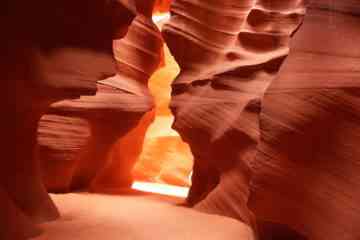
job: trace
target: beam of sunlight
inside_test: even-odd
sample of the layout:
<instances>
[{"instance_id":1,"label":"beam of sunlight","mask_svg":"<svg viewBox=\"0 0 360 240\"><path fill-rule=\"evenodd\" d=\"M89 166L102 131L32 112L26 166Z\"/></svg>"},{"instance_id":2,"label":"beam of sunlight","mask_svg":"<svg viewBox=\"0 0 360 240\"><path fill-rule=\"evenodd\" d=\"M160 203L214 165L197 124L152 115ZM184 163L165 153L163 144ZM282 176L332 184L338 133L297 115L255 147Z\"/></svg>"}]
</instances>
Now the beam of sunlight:
<instances>
[{"instance_id":1,"label":"beam of sunlight","mask_svg":"<svg viewBox=\"0 0 360 240\"><path fill-rule=\"evenodd\" d=\"M173 196L178 197L185 198L187 197L189 192L189 188L185 187L176 186L164 184L157 183L141 182L135 181L132 186L132 188L141 191L146 192L157 193L163 195Z\"/></svg>"}]
</instances>

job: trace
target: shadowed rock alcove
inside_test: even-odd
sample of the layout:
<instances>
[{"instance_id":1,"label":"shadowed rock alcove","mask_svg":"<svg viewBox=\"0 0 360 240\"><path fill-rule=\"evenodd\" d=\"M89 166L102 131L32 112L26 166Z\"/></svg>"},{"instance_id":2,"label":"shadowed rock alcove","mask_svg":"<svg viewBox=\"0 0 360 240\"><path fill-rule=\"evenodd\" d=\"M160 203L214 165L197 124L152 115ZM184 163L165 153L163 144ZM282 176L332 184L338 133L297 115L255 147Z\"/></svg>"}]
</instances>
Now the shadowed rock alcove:
<instances>
[{"instance_id":1,"label":"shadowed rock alcove","mask_svg":"<svg viewBox=\"0 0 360 240\"><path fill-rule=\"evenodd\" d=\"M23 1L13 0L1 3L3 37L1 41L0 68L5 90L1 101L4 105L3 124L3 157L0 172L0 240L150 239L165 240L203 239L210 240L360 240L360 177L360 16L360 2L356 0L96 0Z\"/></svg>"}]
</instances>

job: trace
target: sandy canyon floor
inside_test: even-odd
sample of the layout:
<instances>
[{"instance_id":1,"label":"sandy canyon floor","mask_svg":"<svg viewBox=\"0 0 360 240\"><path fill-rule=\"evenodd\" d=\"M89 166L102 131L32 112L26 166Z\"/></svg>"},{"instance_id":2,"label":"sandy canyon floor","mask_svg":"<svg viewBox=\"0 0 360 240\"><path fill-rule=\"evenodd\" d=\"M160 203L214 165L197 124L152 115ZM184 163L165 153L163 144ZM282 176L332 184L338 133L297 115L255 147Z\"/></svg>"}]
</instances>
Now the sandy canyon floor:
<instances>
[{"instance_id":1,"label":"sandy canyon floor","mask_svg":"<svg viewBox=\"0 0 360 240\"><path fill-rule=\"evenodd\" d=\"M204 214L193 210L178 206L178 199L173 199L156 195L146 194L108 195L103 195L83 193L52 195L52 197L59 209L62 216L58 221L42 224L43 234L33 240L146 240L220 240L224 239L229 240L253 240L251 229L239 222L231 219L219 216Z\"/></svg>"}]
</instances>

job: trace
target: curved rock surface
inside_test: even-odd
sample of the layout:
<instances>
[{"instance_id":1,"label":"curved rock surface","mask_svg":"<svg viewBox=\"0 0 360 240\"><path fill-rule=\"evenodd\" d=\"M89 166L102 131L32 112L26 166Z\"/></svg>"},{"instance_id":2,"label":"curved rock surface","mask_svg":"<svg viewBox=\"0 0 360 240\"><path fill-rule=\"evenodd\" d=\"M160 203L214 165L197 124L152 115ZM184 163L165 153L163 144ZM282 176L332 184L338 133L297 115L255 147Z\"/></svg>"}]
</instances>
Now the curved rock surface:
<instances>
[{"instance_id":1,"label":"curved rock surface","mask_svg":"<svg viewBox=\"0 0 360 240\"><path fill-rule=\"evenodd\" d=\"M220 216L212 216L189 209L177 206L173 203L169 203L160 197L155 195L145 196L108 196L93 194L73 194L55 195L52 196L54 200L63 214L63 218L56 222L43 224L45 233L33 240L45 240L49 239L56 240L76 240L80 239L95 240L103 238L109 240L117 239L128 240L136 239L139 240L156 239L161 240L182 240L186 239L209 240L220 240L224 239L229 240L255 240L252 230L246 225L233 219Z\"/></svg>"},{"instance_id":2,"label":"curved rock surface","mask_svg":"<svg viewBox=\"0 0 360 240\"><path fill-rule=\"evenodd\" d=\"M304 24L295 37L292 43L292 51L277 78L266 93L260 120L262 138L253 168L254 174L251 189L251 197L249 205L259 219L286 224L311 239L332 239L356 240L360 238L360 231L357 226L360 221L360 177L360 153L359 149L360 137L360 49L360 15L340 13L342 6L350 6L355 1L334 1L334 5L320 8L313 5L308 11ZM359 6L354 4L354 11Z\"/></svg>"},{"instance_id":3,"label":"curved rock surface","mask_svg":"<svg viewBox=\"0 0 360 240\"><path fill-rule=\"evenodd\" d=\"M358 227L360 220L360 153L358 145L360 141L360 7L358 0L309 1L304 0L174 0L171 7L172 18L163 28L164 37L181 70L172 85L172 98L170 106L175 118L173 126L190 146L195 159L191 190L187 202L196 209L208 213L235 218L251 226L261 239L359 240L360 236ZM0 6L4 20L0 24L5 33L0 45L0 68L5 88L1 97L5 110L2 124L5 135L1 141L4 151L0 176L0 204L5 210L0 212L0 239L24 239L40 234L36 224L58 218L59 213L45 190L61 192L85 187L97 192L114 192L131 184L131 170L143 146L145 133L150 123L154 120L153 99L147 86L150 77L163 61L162 38L157 28L151 20L151 13L167 11L170 2L159 0L77 1L63 0L55 3L43 0L34 3L15 0ZM98 206L99 196L92 198L90 205L82 204L88 196L68 195L64 199L60 196L57 201L64 206L80 206L78 213L88 210L87 206ZM106 205L94 214L95 224L105 212L109 229L118 234L117 218L112 217ZM230 234L252 238L250 229L231 220L236 230L231 229ZM172 208L173 216L197 216L209 220L211 216L190 211L184 215ZM63 224L48 224L49 229L73 228L71 224ZM101 201L114 207L120 198L114 199L108 196ZM161 114L168 115L167 98L162 98ZM178 147L178 141L168 137L166 142ZM128 35L112 44L112 39L124 36L132 22ZM144 223L142 215L132 214L135 220ZM87 221L79 221L85 225L76 227L87 230ZM182 181L173 174L170 182ZM162 147L164 138L153 144ZM140 13L132 23L136 8ZM145 224L154 230L149 218ZM158 151L152 151L150 155L159 156ZM140 211L135 205L143 203L128 204Z\"/></svg>"},{"instance_id":4,"label":"curved rock surface","mask_svg":"<svg viewBox=\"0 0 360 240\"><path fill-rule=\"evenodd\" d=\"M9 212L0 213L1 218L7 213L8 223L16 224L18 233L27 233L26 218L32 223L36 223L56 219L59 215L55 206L50 199L42 182L39 162L34 153L37 146L37 129L39 120L51 103L65 99L94 94L96 90L96 81L115 74L115 63L112 51L112 39L124 36L135 14L133 1L117 1L111 2L100 0L88 2L84 1L65 1L52 2L41 0L35 3L14 0L1 3L2 18L1 24L4 34L1 40L1 48L0 69L2 73L1 77L6 88L5 93L1 98L4 103L4 126L6 126L4 139L15 139L6 145L0 173L0 186L8 197L4 204L9 205ZM1 228L1 232L12 239L16 238L12 228Z\"/></svg>"},{"instance_id":5,"label":"curved rock surface","mask_svg":"<svg viewBox=\"0 0 360 240\"><path fill-rule=\"evenodd\" d=\"M164 26L163 34L169 47L181 68L181 72L173 83L173 95L171 107L175 117L174 127L190 145L195 159L193 182L188 202L200 210L238 218L249 224L253 222L252 214L247 209L249 191L248 187L251 174L248 163L255 156L260 136L259 127L259 117L263 96L267 88L278 72L281 65L288 54L290 39L302 22L305 11L305 1L272 1L256 0L202 1L180 0L172 2L171 10L173 14L169 23Z\"/></svg>"},{"instance_id":6,"label":"curved rock surface","mask_svg":"<svg viewBox=\"0 0 360 240\"><path fill-rule=\"evenodd\" d=\"M58 172L58 175L45 175L45 181L49 190L54 191L66 191L91 187L91 191L105 191L105 189L113 189L131 186L132 180L131 171L142 148L142 143L147 127L151 122L154 114L151 110L154 106L153 100L148 88L148 80L158 67L162 59L162 38L159 31L153 22L151 18L154 5L154 1L136 1L136 7L140 14L135 19L131 25L128 34L122 39L114 42L114 52L117 65L117 76L97 82L97 93L93 96L84 96L79 99L62 101L52 105L46 118L55 119L61 117L71 118L73 119L62 123L64 128L74 128L81 129L83 124L77 121L77 117L89 123L88 135L78 136L84 144L80 147L67 136L64 135L62 129L55 124L47 129L40 129L42 142L42 149L48 149L52 141L56 141L56 135L62 134L62 141L69 145L72 150L71 159L58 159L57 152L63 151L60 146L53 148L53 152L40 152L45 172ZM138 124L142 125L135 129L136 134L130 134ZM62 176L63 181L55 176ZM51 182L57 184L52 186ZM76 126L66 126L70 124ZM53 133L60 131L63 133Z\"/></svg>"},{"instance_id":7,"label":"curved rock surface","mask_svg":"<svg viewBox=\"0 0 360 240\"><path fill-rule=\"evenodd\" d=\"M357 146L359 139L359 67L359 4L355 1L315 1L310 4L304 26L299 30L304 18L307 1L201 1L179 0L173 2L171 22L164 27L164 36L182 71L173 83L173 96L171 107L175 117L174 127L190 145L195 158L193 183L188 200L189 204L202 211L233 217L250 224L254 222L253 213L256 217L257 229L261 239L341 239L353 240L358 239L360 233L355 226L359 221L360 180L358 176L360 155ZM288 60L284 61L291 45L293 51ZM290 45L290 38L295 36L295 40Z\"/></svg>"},{"instance_id":8,"label":"curved rock surface","mask_svg":"<svg viewBox=\"0 0 360 240\"><path fill-rule=\"evenodd\" d=\"M20 240L24 239L28 237L33 237L37 235L41 232L39 228L34 225L29 218L22 213L14 204L12 200L9 197L6 192L0 189L0 202L2 209L0 216L1 231L0 232L0 239L9 239Z\"/></svg>"}]
</instances>

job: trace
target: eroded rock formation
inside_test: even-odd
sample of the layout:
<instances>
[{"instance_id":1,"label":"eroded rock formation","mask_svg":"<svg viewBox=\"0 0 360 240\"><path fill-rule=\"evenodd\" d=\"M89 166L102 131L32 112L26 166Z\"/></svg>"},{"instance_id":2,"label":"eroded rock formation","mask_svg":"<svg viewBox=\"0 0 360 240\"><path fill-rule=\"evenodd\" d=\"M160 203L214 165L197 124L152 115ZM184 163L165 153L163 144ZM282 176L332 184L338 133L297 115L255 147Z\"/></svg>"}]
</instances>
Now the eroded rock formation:
<instances>
[{"instance_id":1,"label":"eroded rock formation","mask_svg":"<svg viewBox=\"0 0 360 240\"><path fill-rule=\"evenodd\" d=\"M27 231L26 222L36 223L55 219L59 216L56 208L49 197L42 182L39 162L34 153L37 143L37 130L38 122L50 104L59 100L94 94L96 90L96 80L115 74L115 63L112 53L112 39L124 36L130 23L134 17L135 13L132 1L107 2L103 1L61 1L55 3L41 0L36 2L10 1L1 4L1 8L4 12L1 26L5 33L1 41L1 49L3 53L0 62L3 81L7 89L6 93L2 97L6 117L4 121L6 127L4 139L14 139L5 150L0 175L1 188L4 192L4 204L9 207L9 214L5 214L5 220L19 227L16 232L32 235L33 231ZM1 228L1 240L12 235L13 225L9 228ZM21 239L25 236L14 235L11 239ZM82 9L87 5L87 10Z\"/></svg>"},{"instance_id":2,"label":"eroded rock formation","mask_svg":"<svg viewBox=\"0 0 360 240\"><path fill-rule=\"evenodd\" d=\"M303 20L307 1L178 1L173 2L171 22L164 27L164 36L182 70L173 84L173 97L171 105L175 118L174 127L190 145L195 158L193 181L188 202L197 209L211 213L234 217L250 224L253 220L251 210L256 217L259 233L266 239L339 239L358 240L360 232L354 227L360 220L358 203L360 199L358 171L360 155L356 146L359 141L359 49L359 4L354 1L315 1L311 6L303 28L295 35ZM294 47L293 54L279 73L280 67L289 53L290 45ZM296 40L290 44L290 39L294 35Z\"/></svg>"},{"instance_id":3,"label":"eroded rock formation","mask_svg":"<svg viewBox=\"0 0 360 240\"><path fill-rule=\"evenodd\" d=\"M171 7L172 16L170 22L164 26L164 36L181 70L172 85L171 109L175 117L174 127L191 147L195 162L188 204L203 212L231 217L250 225L262 239L359 240L360 204L360 152L358 146L360 138L360 5L357 0L314 1L309 5L307 0L174 0ZM41 0L36 3L13 1L5 6L5 20L0 23L6 34L0 45L3 54L0 58L0 67L6 90L2 97L5 108L4 125L3 146L15 134L15 139L5 151L0 172L0 205L6 210L0 212L0 239L23 239L39 234L36 223L56 219L59 215L44 186L53 191L67 191L84 187L97 192L111 191L131 185L130 172L142 148L145 133L154 116L152 97L147 87L148 80L161 63L162 37L151 19L155 1L136 0L138 15L133 22L126 37L114 43L115 60L113 56L112 39L124 36L135 14L135 3L129 0L109 1L60 1L55 3ZM164 12L168 7L169 1L157 1L156 11ZM252 232L247 228L235 232L251 238ZM207 215L196 213L200 217L210 219ZM40 173L40 160L44 171ZM305 12L307 16L301 29ZM166 115L168 110L160 107Z\"/></svg>"},{"instance_id":4,"label":"eroded rock formation","mask_svg":"<svg viewBox=\"0 0 360 240\"><path fill-rule=\"evenodd\" d=\"M276 79L265 95L260 123L262 139L254 165L250 205L259 219L286 224L311 239L330 239L356 240L360 238L360 231L357 226L360 221L360 180L359 176L360 168L360 54L360 17L356 12L360 3L355 1L335 1L330 5L324 5L320 8L320 2L309 8L304 24L294 38L291 53ZM344 12L344 6L348 6L348 11L355 10L352 14Z\"/></svg>"},{"instance_id":5,"label":"eroded rock formation","mask_svg":"<svg viewBox=\"0 0 360 240\"><path fill-rule=\"evenodd\" d=\"M260 136L259 125L259 117L263 96L267 88L276 75L283 61L289 53L290 38L301 24L305 11L305 1L247 1L233 0L231 1L174 1L171 8L173 15L170 21L164 28L164 36L175 58L181 67L181 71L173 84L173 96L171 107L175 116L174 128L180 133L184 140L190 144L195 160L193 183L188 201L192 205L199 209L240 219L248 223L252 221L251 213L247 209L249 191L248 187L251 174L247 163L255 156Z\"/></svg>"},{"instance_id":6,"label":"eroded rock formation","mask_svg":"<svg viewBox=\"0 0 360 240\"><path fill-rule=\"evenodd\" d=\"M92 191L103 191L109 188L113 189L131 186L132 181L131 170L142 148L142 142L147 128L153 118L154 112L149 112L153 107L153 101L147 86L148 80L161 63L162 39L160 33L151 18L154 5L154 1L136 1L136 6L139 13L131 25L125 38L114 42L114 51L117 64L117 76L97 82L97 91L96 95L73 100L67 100L53 104L43 120L44 124L50 121L55 122L40 129L41 148L40 155L43 161L45 181L49 190L56 191L68 191L72 189L82 189L90 187ZM65 153L62 144L50 146L58 137L73 152L66 156L58 156L59 151ZM74 133L74 128L78 131L85 129L82 134L77 133L76 139L70 135ZM86 121L89 126L86 131L84 123L80 121ZM66 134L64 129L73 129Z\"/></svg>"}]
</instances>

